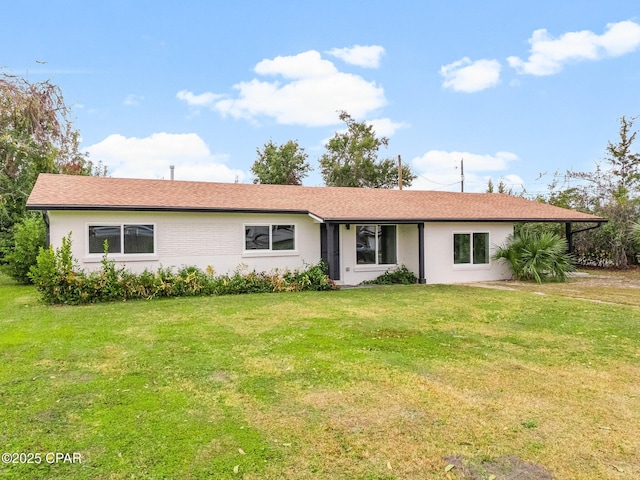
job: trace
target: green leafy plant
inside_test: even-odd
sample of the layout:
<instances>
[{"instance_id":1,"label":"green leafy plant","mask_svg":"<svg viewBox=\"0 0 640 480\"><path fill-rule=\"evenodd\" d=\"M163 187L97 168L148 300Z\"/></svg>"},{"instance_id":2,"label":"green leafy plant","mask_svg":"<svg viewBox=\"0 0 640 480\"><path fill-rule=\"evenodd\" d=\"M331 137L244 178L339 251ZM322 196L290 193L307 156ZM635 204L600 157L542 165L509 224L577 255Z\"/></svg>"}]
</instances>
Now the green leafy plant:
<instances>
[{"instance_id":1,"label":"green leafy plant","mask_svg":"<svg viewBox=\"0 0 640 480\"><path fill-rule=\"evenodd\" d=\"M72 248L71 232L68 236L62 238L62 246L55 251L51 246L46 249L41 247L35 264L30 269L29 275L40 292L44 301L51 304L60 303L76 304L83 303L83 297L81 293L86 275L78 269L71 249Z\"/></svg>"},{"instance_id":2,"label":"green leafy plant","mask_svg":"<svg viewBox=\"0 0 640 480\"><path fill-rule=\"evenodd\" d=\"M504 260L509 264L513 272L514 278L521 280L528 280L540 283L544 281L565 281L567 273L575 270L572 257L567 251L567 240L555 234L548 232L534 233L523 230L517 234L510 236L505 246L498 247L493 256L493 260Z\"/></svg>"},{"instance_id":3,"label":"green leafy plant","mask_svg":"<svg viewBox=\"0 0 640 480\"><path fill-rule=\"evenodd\" d=\"M410 284L414 284L417 282L417 278L404 264L393 271L388 271L373 280L362 282L362 284L374 284L381 285L402 284L406 285Z\"/></svg>"},{"instance_id":4,"label":"green leafy plant","mask_svg":"<svg viewBox=\"0 0 640 480\"><path fill-rule=\"evenodd\" d=\"M77 267L77 263L71 254L71 234L62 240L62 245L58 250L41 248L35 266L31 267L30 276L38 289L44 302L50 304L81 304L120 300L149 299L167 297L240 294L313 290L337 290L335 283L327 277L323 263L292 271L288 270L271 272L246 271L246 266L239 266L233 274L215 276L212 267L205 272L194 266L184 267L177 272L169 268L159 268L155 273L146 270L138 274L133 273L122 267L118 268L113 260L108 258L108 246L105 242L103 259L99 270L87 273Z\"/></svg>"},{"instance_id":5,"label":"green leafy plant","mask_svg":"<svg viewBox=\"0 0 640 480\"><path fill-rule=\"evenodd\" d=\"M635 239L636 243L640 244L640 222L636 222L638 223L634 223L632 227L632 232Z\"/></svg>"},{"instance_id":6,"label":"green leafy plant","mask_svg":"<svg viewBox=\"0 0 640 480\"><path fill-rule=\"evenodd\" d=\"M22 220L15 226L13 239L14 241L13 249L5 256L5 263L4 270L7 274L20 283L25 284L32 283L29 273L31 266L35 265L39 250L45 246L46 231L44 222L41 216L36 214L29 214L22 218Z\"/></svg>"}]
</instances>

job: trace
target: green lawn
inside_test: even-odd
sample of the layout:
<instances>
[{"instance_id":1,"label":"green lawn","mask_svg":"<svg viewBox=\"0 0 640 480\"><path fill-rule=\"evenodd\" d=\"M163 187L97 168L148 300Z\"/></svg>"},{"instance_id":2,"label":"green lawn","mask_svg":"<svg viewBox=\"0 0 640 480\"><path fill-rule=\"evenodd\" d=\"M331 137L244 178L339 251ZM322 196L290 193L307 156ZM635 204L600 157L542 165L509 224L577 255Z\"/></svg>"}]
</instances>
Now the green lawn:
<instances>
[{"instance_id":1,"label":"green lawn","mask_svg":"<svg viewBox=\"0 0 640 480\"><path fill-rule=\"evenodd\" d=\"M93 479L226 479L356 479L491 478L492 471L512 458L550 472L557 479L632 479L640 476L640 307L604 304L546 294L455 286L382 287L336 291L159 300L76 307L49 307L41 305L33 288L16 286L0 276L0 452L41 454L41 464L0 463L0 478ZM48 452L78 454L82 463L49 463Z\"/></svg>"}]
</instances>

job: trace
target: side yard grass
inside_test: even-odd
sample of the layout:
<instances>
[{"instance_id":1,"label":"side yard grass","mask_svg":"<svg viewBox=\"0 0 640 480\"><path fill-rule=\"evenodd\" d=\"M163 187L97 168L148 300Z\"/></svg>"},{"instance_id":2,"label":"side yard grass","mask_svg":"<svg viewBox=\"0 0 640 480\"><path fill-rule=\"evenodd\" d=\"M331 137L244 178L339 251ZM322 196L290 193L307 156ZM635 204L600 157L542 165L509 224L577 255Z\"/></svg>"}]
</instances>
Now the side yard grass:
<instances>
[{"instance_id":1,"label":"side yard grass","mask_svg":"<svg viewBox=\"0 0 640 480\"><path fill-rule=\"evenodd\" d=\"M460 286L392 286L336 291L171 299L50 308L39 303L35 288L17 286L0 276L0 452L42 454L40 464L0 463L0 478L121 479L141 478L202 479L347 479L502 478L523 467L521 478L591 479L634 479L640 475L640 308L564 298L555 295ZM79 454L82 463L48 462L47 452Z\"/></svg>"}]
</instances>

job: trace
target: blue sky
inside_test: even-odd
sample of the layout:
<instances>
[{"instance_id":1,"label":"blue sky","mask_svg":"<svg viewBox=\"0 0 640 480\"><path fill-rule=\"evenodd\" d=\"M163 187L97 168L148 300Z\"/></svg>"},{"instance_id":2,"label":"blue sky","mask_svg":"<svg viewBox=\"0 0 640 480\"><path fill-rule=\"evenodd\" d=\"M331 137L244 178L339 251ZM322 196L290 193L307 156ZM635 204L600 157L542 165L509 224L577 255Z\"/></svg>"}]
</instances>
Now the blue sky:
<instances>
[{"instance_id":1,"label":"blue sky","mask_svg":"<svg viewBox=\"0 0 640 480\"><path fill-rule=\"evenodd\" d=\"M347 110L354 118L371 122L378 133L391 139L382 156L401 157L418 175L413 188L460 191L460 159L464 158L466 191L484 191L489 177L534 194L545 191L554 170L590 170L604 158L607 141L617 139L619 117L640 115L640 7L636 0L580 1L331 1L63 1L3 2L3 26L0 30L0 65L5 72L21 75L34 82L48 79L61 87L67 103L73 106L74 122L93 161L102 160L116 177L169 178L169 165L176 165L175 179L252 182L250 170L258 149L271 139L276 143L298 140L315 168L325 141L342 128L337 110ZM317 167L304 184L322 185Z\"/></svg>"}]
</instances>

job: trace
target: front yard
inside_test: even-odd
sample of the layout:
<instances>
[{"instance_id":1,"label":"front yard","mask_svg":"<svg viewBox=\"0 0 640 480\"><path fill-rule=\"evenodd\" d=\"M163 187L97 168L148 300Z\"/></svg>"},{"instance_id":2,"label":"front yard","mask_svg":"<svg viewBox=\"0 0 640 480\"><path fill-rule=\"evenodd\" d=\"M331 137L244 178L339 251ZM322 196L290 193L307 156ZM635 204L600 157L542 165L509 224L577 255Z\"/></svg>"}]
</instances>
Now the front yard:
<instances>
[{"instance_id":1,"label":"front yard","mask_svg":"<svg viewBox=\"0 0 640 480\"><path fill-rule=\"evenodd\" d=\"M579 289L579 280L562 286L497 285L511 290L452 286L381 287L325 292L270 294L112 303L81 307L47 307L40 304L34 288L16 286L0 276L0 441L2 478L119 479L143 478L198 479L212 478L245 479L463 479L515 478L524 479L634 479L640 475L640 289L622 294L620 287L585 289L568 299L563 290ZM59 458L48 453L70 454Z\"/></svg>"}]
</instances>

